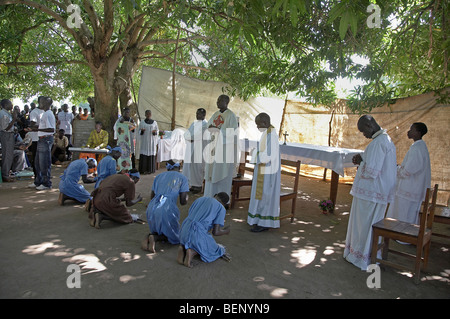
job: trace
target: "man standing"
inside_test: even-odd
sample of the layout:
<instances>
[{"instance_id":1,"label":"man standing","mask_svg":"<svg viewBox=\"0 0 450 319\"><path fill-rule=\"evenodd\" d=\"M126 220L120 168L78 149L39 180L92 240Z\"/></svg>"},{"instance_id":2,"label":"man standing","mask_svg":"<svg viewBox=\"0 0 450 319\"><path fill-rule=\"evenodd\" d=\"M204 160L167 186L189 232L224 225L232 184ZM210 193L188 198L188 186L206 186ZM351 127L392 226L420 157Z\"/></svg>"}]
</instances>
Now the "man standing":
<instances>
[{"instance_id":1,"label":"man standing","mask_svg":"<svg viewBox=\"0 0 450 319\"><path fill-rule=\"evenodd\" d=\"M412 124L407 134L408 138L414 141L404 158L402 164L397 167L397 184L396 188L395 199L388 209L387 217L394 218L405 222L419 224L419 214L421 203L425 199L426 189L431 187L431 169L429 153L426 143L421 139L427 132L427 127L424 123L418 122Z\"/></svg>"},{"instance_id":2,"label":"man standing","mask_svg":"<svg viewBox=\"0 0 450 319\"><path fill-rule=\"evenodd\" d=\"M218 193L225 192L230 197L231 191L232 179L235 175L237 159L237 155L238 135L237 137L238 122L234 113L228 109L229 97L225 95L218 96L217 105L220 110L214 113L208 122L208 130L211 135L211 142L205 147L205 153L209 155L206 159L205 174L205 185L204 196L211 197Z\"/></svg>"},{"instance_id":3,"label":"man standing","mask_svg":"<svg viewBox=\"0 0 450 319\"><path fill-rule=\"evenodd\" d=\"M261 113L256 116L255 121L258 129L263 132L258 145L256 152L252 157L255 164L248 215L248 224L253 225L252 232L259 232L267 230L270 228L280 228L279 216L280 212L280 189L281 173L280 156L278 136L275 129L271 124L269 115L265 113Z\"/></svg>"},{"instance_id":4,"label":"man standing","mask_svg":"<svg viewBox=\"0 0 450 319\"><path fill-rule=\"evenodd\" d=\"M18 117L17 111L15 109L12 115L10 113L13 108L12 102L7 99L3 99L0 103L1 107L0 114L0 143L2 147L2 161L1 170L2 180L5 182L13 182L14 180L10 175L10 170L13 163L15 142L14 129L14 125L17 121Z\"/></svg>"},{"instance_id":5,"label":"man standing","mask_svg":"<svg viewBox=\"0 0 450 319\"><path fill-rule=\"evenodd\" d=\"M372 225L384 218L386 210L387 204L392 202L395 188L396 178L396 148L388 134L380 127L372 116L368 115L363 115L359 120L357 125L359 130L366 138L373 139L362 154L354 155L353 162L355 165L359 165L351 191L353 198L347 230L346 243L344 253L344 258L362 270L365 271L370 263L370 254L372 234Z\"/></svg>"},{"instance_id":6,"label":"man standing","mask_svg":"<svg viewBox=\"0 0 450 319\"><path fill-rule=\"evenodd\" d=\"M157 134L159 130L157 122L150 118L152 114L150 110L145 110L145 120L140 122L138 131L139 133L138 138L140 143L139 166L139 172L142 174L153 174L156 170L156 158L158 138Z\"/></svg>"},{"instance_id":7,"label":"man standing","mask_svg":"<svg viewBox=\"0 0 450 319\"><path fill-rule=\"evenodd\" d=\"M203 158L203 152L205 145L204 133L207 128L207 121L205 120L206 112L205 108L199 108L196 113L196 121L194 121L184 135L186 142L186 147L185 160L183 166L183 173L189 180L190 191L194 193L199 193L202 189L205 170L205 162Z\"/></svg>"},{"instance_id":8,"label":"man standing","mask_svg":"<svg viewBox=\"0 0 450 319\"><path fill-rule=\"evenodd\" d=\"M36 174L34 183L29 186L34 187L38 190L46 190L52 188L51 175L51 151L54 141L54 135L56 128L56 120L51 108L53 102L51 98L45 97L41 99L44 111L38 127L32 127L32 131L37 131L38 135L37 149L35 161Z\"/></svg>"},{"instance_id":9,"label":"man standing","mask_svg":"<svg viewBox=\"0 0 450 319\"><path fill-rule=\"evenodd\" d=\"M72 112L69 112L67 104L63 104L62 107L62 111L58 113L58 120L59 128L64 130L64 134L67 138L69 143L68 147L72 147L71 141L72 131L72 126L74 118ZM67 160L71 162L72 154L72 153L67 149Z\"/></svg>"},{"instance_id":10,"label":"man standing","mask_svg":"<svg viewBox=\"0 0 450 319\"><path fill-rule=\"evenodd\" d=\"M39 95L38 99L38 103L37 107L32 107L36 105L33 103L31 103L32 109L29 116L30 126L28 127L38 127L43 114L44 113L43 108L42 102L44 97ZM37 152L38 132L36 131L31 131L30 129L26 129L30 134L32 138L32 143L29 149L31 153L30 164L33 170L34 174L34 176L37 176L35 165L36 154Z\"/></svg>"}]
</instances>

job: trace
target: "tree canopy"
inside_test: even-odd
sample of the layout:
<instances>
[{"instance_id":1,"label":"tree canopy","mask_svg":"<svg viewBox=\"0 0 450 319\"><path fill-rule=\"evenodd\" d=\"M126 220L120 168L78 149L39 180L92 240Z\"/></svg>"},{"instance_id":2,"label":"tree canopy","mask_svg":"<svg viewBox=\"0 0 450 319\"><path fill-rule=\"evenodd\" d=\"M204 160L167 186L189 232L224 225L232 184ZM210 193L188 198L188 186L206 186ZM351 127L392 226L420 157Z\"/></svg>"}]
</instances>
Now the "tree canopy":
<instances>
[{"instance_id":1,"label":"tree canopy","mask_svg":"<svg viewBox=\"0 0 450 319\"><path fill-rule=\"evenodd\" d=\"M77 1L49 0L0 0L0 50L1 96L28 98L36 94L47 95L60 99L71 96L74 102L85 101L88 95L95 96L99 116L106 125L112 125L119 99L122 106L129 104L134 82L138 82L139 68L143 64L176 71L192 77L223 81L233 86L233 93L245 98L267 92L281 96L292 91L312 102L328 105L337 98L333 82L342 77L362 79L365 84L355 88L349 98L349 106L355 111L364 112L393 99L442 89L448 86L448 22L446 18L449 3L438 0L419 1L395 0L379 0L374 7L372 1L266 0L251 1L237 0L172 0L81 0ZM352 59L356 54L369 60L367 65L355 64Z\"/></svg>"}]
</instances>

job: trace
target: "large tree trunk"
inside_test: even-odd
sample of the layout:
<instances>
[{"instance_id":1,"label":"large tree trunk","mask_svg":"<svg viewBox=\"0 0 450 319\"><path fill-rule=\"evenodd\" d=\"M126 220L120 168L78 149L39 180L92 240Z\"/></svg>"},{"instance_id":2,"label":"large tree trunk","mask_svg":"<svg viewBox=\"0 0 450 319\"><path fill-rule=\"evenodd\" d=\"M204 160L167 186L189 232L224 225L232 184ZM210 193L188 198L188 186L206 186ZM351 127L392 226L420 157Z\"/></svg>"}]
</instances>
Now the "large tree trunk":
<instances>
[{"instance_id":1,"label":"large tree trunk","mask_svg":"<svg viewBox=\"0 0 450 319\"><path fill-rule=\"evenodd\" d=\"M110 78L110 72L93 72L94 83L95 93L95 106L96 104L95 117L96 121L100 121L102 124L104 129L108 132L109 136L109 145L115 146L114 135L113 128L115 123L118 118L118 96L117 92L114 87L114 78Z\"/></svg>"}]
</instances>

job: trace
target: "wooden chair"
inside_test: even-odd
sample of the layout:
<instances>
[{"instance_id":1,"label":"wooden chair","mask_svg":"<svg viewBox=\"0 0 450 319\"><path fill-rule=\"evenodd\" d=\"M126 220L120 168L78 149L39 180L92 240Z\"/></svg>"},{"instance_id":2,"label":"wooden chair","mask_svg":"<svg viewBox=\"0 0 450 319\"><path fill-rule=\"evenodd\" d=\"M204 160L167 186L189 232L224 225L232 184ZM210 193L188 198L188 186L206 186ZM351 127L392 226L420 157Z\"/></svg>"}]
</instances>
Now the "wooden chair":
<instances>
[{"instance_id":1,"label":"wooden chair","mask_svg":"<svg viewBox=\"0 0 450 319\"><path fill-rule=\"evenodd\" d=\"M415 284L419 284L420 278L421 264L425 270L427 266L431 241L432 227L437 196L438 188L437 183L432 190L427 188L425 200L422 205L420 217L420 225L412 224L394 219L390 218L386 218L372 225L373 234L372 237L371 262L373 264L377 263L399 269L407 269L407 267L387 260L389 252L406 257L413 258L415 262L413 271ZM396 240L412 244L416 246L416 254L414 255L388 248L390 239ZM382 256L380 260L377 256L377 252L382 247ZM383 241L379 245L379 237L383 237Z\"/></svg>"},{"instance_id":2,"label":"wooden chair","mask_svg":"<svg viewBox=\"0 0 450 319\"><path fill-rule=\"evenodd\" d=\"M298 183L300 172L301 161L292 161L281 159L281 165L295 168L295 174L286 171L282 169L280 173L287 175L294 175L294 181L291 192L280 192L280 208L282 202L292 200L291 210L289 214L285 215L281 215L280 211L280 220L291 217L291 222L293 222L295 214L297 194L298 190ZM252 186L253 178L245 177L245 171L253 172L254 170L248 159L249 153L245 151L245 161L240 164L238 172L240 177L234 178L232 184L231 200L230 207L233 209L237 201L246 201L250 200L250 197L240 197L239 192L240 188L246 186Z\"/></svg>"},{"instance_id":3,"label":"wooden chair","mask_svg":"<svg viewBox=\"0 0 450 319\"><path fill-rule=\"evenodd\" d=\"M294 221L296 205L297 194L298 190L298 183L299 179L301 162L300 160L296 161L292 161L283 159L281 159L281 165L289 167L295 168L294 183L291 192L280 192L280 220L291 217L291 223ZM281 216L281 206L282 202L292 200L291 210L289 214ZM287 175L291 175L293 174L288 172L281 169L281 173Z\"/></svg>"},{"instance_id":4,"label":"wooden chair","mask_svg":"<svg viewBox=\"0 0 450 319\"><path fill-rule=\"evenodd\" d=\"M237 201L243 201L250 200L250 197L239 197L239 192L241 187L248 186L252 185L253 178L245 177L245 171L253 172L253 166L249 162L248 155L249 157L249 152L245 152L243 155L245 160L239 165L238 172L238 176L232 179L232 187L230 204L230 208L233 209Z\"/></svg>"}]
</instances>

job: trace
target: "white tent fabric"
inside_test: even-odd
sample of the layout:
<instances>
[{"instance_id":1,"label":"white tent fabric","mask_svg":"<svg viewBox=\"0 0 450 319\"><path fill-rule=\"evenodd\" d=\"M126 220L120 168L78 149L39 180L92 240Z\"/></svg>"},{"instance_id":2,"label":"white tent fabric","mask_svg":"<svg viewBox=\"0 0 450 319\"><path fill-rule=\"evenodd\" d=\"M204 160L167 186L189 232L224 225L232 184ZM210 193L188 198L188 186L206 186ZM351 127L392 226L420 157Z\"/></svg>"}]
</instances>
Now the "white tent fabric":
<instances>
[{"instance_id":1,"label":"white tent fabric","mask_svg":"<svg viewBox=\"0 0 450 319\"><path fill-rule=\"evenodd\" d=\"M176 73L176 106L175 123L177 128L182 127L186 129L190 126L195 119L195 113L198 108L203 108L207 111L206 120L209 120L213 113L218 111L216 103L218 97L225 92L227 84L220 82L206 81L190 78ZM144 112L148 109L152 111L152 119L157 121L160 130L170 130L172 115L173 96L172 85L172 72L168 71L144 66L143 68L139 92L138 109L143 121ZM259 139L260 133L257 129L254 120L257 114L264 112L270 115L272 124L279 131L285 101L280 99L259 97L244 101L238 97L230 97L230 101L228 108L234 112L239 119L240 127L239 134L239 138Z\"/></svg>"}]
</instances>

